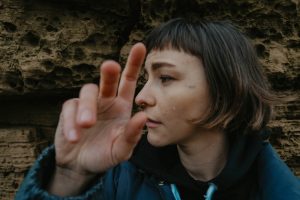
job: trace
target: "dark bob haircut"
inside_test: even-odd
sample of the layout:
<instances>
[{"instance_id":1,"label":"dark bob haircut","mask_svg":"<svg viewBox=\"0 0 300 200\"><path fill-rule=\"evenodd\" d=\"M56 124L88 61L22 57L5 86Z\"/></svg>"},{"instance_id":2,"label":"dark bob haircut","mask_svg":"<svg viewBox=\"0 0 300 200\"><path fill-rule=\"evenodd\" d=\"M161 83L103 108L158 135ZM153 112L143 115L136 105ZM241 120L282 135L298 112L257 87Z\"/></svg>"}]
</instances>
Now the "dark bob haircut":
<instances>
[{"instance_id":1,"label":"dark bob haircut","mask_svg":"<svg viewBox=\"0 0 300 200\"><path fill-rule=\"evenodd\" d=\"M248 38L232 25L228 22L220 21L210 22L206 21L198 22L189 22L181 18L177 18L169 21L156 28L150 33L145 42L148 53L154 50L172 49L185 52L199 58L202 62L204 67L212 101L208 113L201 119L196 122L206 128L221 127L229 131L242 131L246 130L251 132L260 130L265 127L270 119L272 111L272 105L277 98L269 91L269 85L263 73L255 52ZM187 71L189 66L186 66Z\"/></svg>"}]
</instances>

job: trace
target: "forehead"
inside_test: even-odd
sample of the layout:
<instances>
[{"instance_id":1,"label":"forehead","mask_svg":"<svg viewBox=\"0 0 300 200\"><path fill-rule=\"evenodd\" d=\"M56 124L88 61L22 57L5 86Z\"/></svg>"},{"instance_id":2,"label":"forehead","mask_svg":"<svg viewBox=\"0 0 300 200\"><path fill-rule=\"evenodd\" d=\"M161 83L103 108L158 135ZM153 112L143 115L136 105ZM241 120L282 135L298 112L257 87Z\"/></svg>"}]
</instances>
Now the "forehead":
<instances>
[{"instance_id":1,"label":"forehead","mask_svg":"<svg viewBox=\"0 0 300 200\"><path fill-rule=\"evenodd\" d=\"M197 57L190 54L186 53L183 51L176 50L172 49L167 49L163 50L153 50L147 55L145 63L145 69L148 70L152 69L155 64L158 63L163 63L172 65L176 67L186 65L202 65L202 64L201 60Z\"/></svg>"}]
</instances>

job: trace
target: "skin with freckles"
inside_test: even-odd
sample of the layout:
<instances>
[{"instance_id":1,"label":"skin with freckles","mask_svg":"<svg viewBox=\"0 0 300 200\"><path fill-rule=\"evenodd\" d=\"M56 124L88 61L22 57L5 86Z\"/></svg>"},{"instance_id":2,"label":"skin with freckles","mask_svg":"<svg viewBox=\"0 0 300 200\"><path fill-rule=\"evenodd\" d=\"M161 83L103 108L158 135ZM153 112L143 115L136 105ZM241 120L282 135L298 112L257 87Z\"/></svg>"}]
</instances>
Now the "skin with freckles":
<instances>
[{"instance_id":1,"label":"skin with freckles","mask_svg":"<svg viewBox=\"0 0 300 200\"><path fill-rule=\"evenodd\" d=\"M170 144L183 144L195 139L196 135L203 131L198 125L192 122L202 118L209 107L210 103L210 96L203 65L200 59L186 53L170 49L160 51L153 51L148 54L145 64L145 69L147 76L147 81L143 88L137 96L135 100L138 105L144 104L144 111L149 119L158 122L152 124L147 122L148 132L148 141L155 146L162 146Z\"/></svg>"}]
</instances>

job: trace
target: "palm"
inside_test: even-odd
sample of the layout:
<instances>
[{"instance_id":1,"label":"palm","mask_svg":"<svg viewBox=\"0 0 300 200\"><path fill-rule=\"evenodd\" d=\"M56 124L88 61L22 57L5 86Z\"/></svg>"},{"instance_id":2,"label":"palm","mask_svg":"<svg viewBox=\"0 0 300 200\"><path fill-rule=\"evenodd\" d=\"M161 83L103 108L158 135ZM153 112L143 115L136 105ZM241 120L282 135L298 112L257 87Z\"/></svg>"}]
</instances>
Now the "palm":
<instances>
[{"instance_id":1,"label":"palm","mask_svg":"<svg viewBox=\"0 0 300 200\"><path fill-rule=\"evenodd\" d=\"M61 119L57 130L55 139L56 155L57 164L61 166L76 170L81 173L99 173L129 158L135 145L139 138L137 132L145 120L145 116L140 115L131 118L131 114L133 98L137 75L141 64L144 58L145 52L142 47L135 48L135 52L130 53L134 55L129 56L128 62L124 71L119 85L111 82L118 82L119 77L113 68L118 69L111 62L109 67L104 67L101 72L101 80L99 93L95 101L96 113L95 111L96 118L95 122L85 126L81 124L75 126L80 138L74 142L69 142L63 133L65 130L66 120ZM80 110L81 96L77 101L78 113ZM94 100L86 101L88 106ZM143 52L138 52L138 50Z\"/></svg>"}]
</instances>

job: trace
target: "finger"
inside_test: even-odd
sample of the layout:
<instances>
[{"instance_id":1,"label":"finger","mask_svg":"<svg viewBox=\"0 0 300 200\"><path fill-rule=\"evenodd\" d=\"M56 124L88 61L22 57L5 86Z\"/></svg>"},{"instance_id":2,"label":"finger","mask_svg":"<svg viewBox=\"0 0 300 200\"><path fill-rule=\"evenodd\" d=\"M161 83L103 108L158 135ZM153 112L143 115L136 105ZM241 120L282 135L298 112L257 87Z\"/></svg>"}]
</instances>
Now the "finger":
<instances>
[{"instance_id":1,"label":"finger","mask_svg":"<svg viewBox=\"0 0 300 200\"><path fill-rule=\"evenodd\" d=\"M129 101L133 101L135 91L136 87L136 83L139 75L140 69L143 63L145 57L146 51L146 50L145 46L141 43L137 43L137 44L133 46L128 57L128 59L124 70L122 74L119 86L119 91L118 95Z\"/></svg>"},{"instance_id":2,"label":"finger","mask_svg":"<svg viewBox=\"0 0 300 200\"><path fill-rule=\"evenodd\" d=\"M121 67L120 66L117 62L113 61L106 61L101 65L100 72L100 88L99 97L103 97L107 98L111 97L115 97L117 93L119 80L120 78Z\"/></svg>"},{"instance_id":3,"label":"finger","mask_svg":"<svg viewBox=\"0 0 300 200\"><path fill-rule=\"evenodd\" d=\"M57 138L64 138L61 140L64 140L65 136L64 137L63 124L63 112L61 112L59 117L59 121L56 129L55 136L55 143L57 140Z\"/></svg>"},{"instance_id":4,"label":"finger","mask_svg":"<svg viewBox=\"0 0 300 200\"><path fill-rule=\"evenodd\" d=\"M66 101L63 106L62 115L62 125L63 133L66 139L70 142L74 142L78 141L79 137L79 129L77 125L76 124L76 116L78 103L78 99L72 99L67 101Z\"/></svg>"},{"instance_id":5,"label":"finger","mask_svg":"<svg viewBox=\"0 0 300 200\"><path fill-rule=\"evenodd\" d=\"M127 126L125 130L124 134L120 135L120 137L116 142L117 147L115 148L119 149L118 160L125 160L129 159L134 148L140 139L141 137L142 130L146 122L147 118L146 114L143 112L139 112L132 117Z\"/></svg>"},{"instance_id":6,"label":"finger","mask_svg":"<svg viewBox=\"0 0 300 200\"><path fill-rule=\"evenodd\" d=\"M77 114L76 119L77 122L80 127L86 128L90 127L96 123L97 117L97 109L98 93L98 89L97 85L93 84L87 84L82 87L82 88L80 92L78 106L78 110Z\"/></svg>"}]
</instances>

